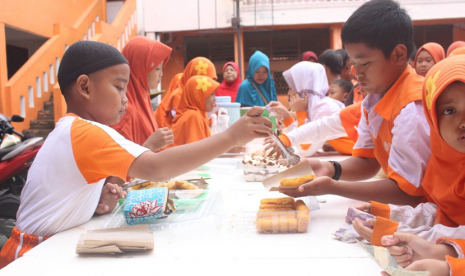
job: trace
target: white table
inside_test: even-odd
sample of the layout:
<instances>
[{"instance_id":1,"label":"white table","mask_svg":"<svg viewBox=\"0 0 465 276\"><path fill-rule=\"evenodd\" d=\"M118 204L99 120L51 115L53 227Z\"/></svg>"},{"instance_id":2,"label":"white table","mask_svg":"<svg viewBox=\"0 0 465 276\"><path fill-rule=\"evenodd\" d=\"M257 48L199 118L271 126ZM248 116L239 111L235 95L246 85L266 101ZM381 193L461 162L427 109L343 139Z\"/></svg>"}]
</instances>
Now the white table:
<instances>
[{"instance_id":1,"label":"white table","mask_svg":"<svg viewBox=\"0 0 465 276\"><path fill-rule=\"evenodd\" d=\"M88 230L101 228L104 223L108 219L108 215L95 217L81 226L59 233L27 253L22 257L0 271L0 275L132 275L140 274L159 275L167 273L166 275L316 275L379 275L381 270L357 244L346 244L334 239L332 233L342 225L348 207L358 204L359 202L336 196L327 195L318 198L326 200L326 203L320 203L320 210L313 212L308 233L294 234L223 233L218 231L212 216L208 216L198 223L182 227L155 231L155 250L146 252L117 255L76 255L75 249L80 235ZM245 182L241 170L236 170L231 174L213 175L210 181L212 189L264 190L260 182ZM235 159L219 159L219 162L230 162ZM343 157L324 158L320 159L342 159Z\"/></svg>"}]
</instances>

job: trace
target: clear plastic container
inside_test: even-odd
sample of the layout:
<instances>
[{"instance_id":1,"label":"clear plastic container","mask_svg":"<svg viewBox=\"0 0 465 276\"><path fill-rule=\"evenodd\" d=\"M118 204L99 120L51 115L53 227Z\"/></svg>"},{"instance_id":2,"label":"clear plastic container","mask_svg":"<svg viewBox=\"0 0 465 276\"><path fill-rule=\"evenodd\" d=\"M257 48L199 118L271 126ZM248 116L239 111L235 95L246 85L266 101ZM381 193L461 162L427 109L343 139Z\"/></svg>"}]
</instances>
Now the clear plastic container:
<instances>
[{"instance_id":1,"label":"clear plastic container","mask_svg":"<svg viewBox=\"0 0 465 276\"><path fill-rule=\"evenodd\" d=\"M219 232L246 233L295 233L299 231L293 227L286 226L281 228L284 218L293 217L297 218L307 213L308 215L308 225L310 224L311 212L319 209L319 205L315 196L311 197L299 198L306 204L310 211L259 211L260 200L264 198L275 198L284 197L282 193L275 192L245 191L223 190L218 195L211 209L210 214L214 215L217 228ZM268 219L271 224L271 228L264 230L257 226L257 219L264 218ZM307 228L300 232L307 232L308 226Z\"/></svg>"},{"instance_id":2,"label":"clear plastic container","mask_svg":"<svg viewBox=\"0 0 465 276\"><path fill-rule=\"evenodd\" d=\"M248 182L260 182L267 178L275 175L287 169L287 166L285 165L286 161L283 159L279 159L276 165L269 166L264 164L262 164L259 166L255 166L248 164L243 164L241 161L245 181Z\"/></svg>"},{"instance_id":3,"label":"clear plastic container","mask_svg":"<svg viewBox=\"0 0 465 276\"><path fill-rule=\"evenodd\" d=\"M169 190L169 198L172 199L177 210L167 217L158 219L153 224L149 224L149 229L153 231L163 229L174 228L200 222L207 215L216 196L217 192L208 189L204 190ZM103 228L114 228L124 226L128 226L123 213L124 202L117 206L117 207L111 214L109 219L104 223Z\"/></svg>"},{"instance_id":4,"label":"clear plastic container","mask_svg":"<svg viewBox=\"0 0 465 276\"><path fill-rule=\"evenodd\" d=\"M221 158L217 158L201 166L194 170L193 169L193 173L196 173L202 176L206 175L207 174L215 174L226 175L233 174L236 169L238 168L241 161L240 159L228 158L229 159Z\"/></svg>"}]
</instances>

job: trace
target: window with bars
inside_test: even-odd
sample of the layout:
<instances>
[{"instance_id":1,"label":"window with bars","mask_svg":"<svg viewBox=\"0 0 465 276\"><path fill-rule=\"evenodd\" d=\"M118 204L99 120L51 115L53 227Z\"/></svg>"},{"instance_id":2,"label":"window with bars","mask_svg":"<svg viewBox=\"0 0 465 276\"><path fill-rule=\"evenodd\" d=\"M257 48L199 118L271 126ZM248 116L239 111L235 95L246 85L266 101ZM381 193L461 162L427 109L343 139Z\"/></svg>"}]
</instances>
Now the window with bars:
<instances>
[{"instance_id":1,"label":"window with bars","mask_svg":"<svg viewBox=\"0 0 465 276\"><path fill-rule=\"evenodd\" d=\"M272 73L276 88L277 94L278 95L287 95L289 88L283 76L283 71L273 71Z\"/></svg>"},{"instance_id":2,"label":"window with bars","mask_svg":"<svg viewBox=\"0 0 465 276\"><path fill-rule=\"evenodd\" d=\"M191 60L196 57L201 56L205 57L209 59L213 62L226 62L234 60L234 35L215 35L217 36L197 37L184 37L185 49L185 60L186 64Z\"/></svg>"},{"instance_id":3,"label":"window with bars","mask_svg":"<svg viewBox=\"0 0 465 276\"><path fill-rule=\"evenodd\" d=\"M299 60L301 53L305 51L313 51L318 55L330 47L330 33L329 28L324 28L320 29L310 29L288 30L271 31L249 32L244 32L244 45L245 59L249 59L252 54L257 50L259 50L266 54L271 60Z\"/></svg>"},{"instance_id":4,"label":"window with bars","mask_svg":"<svg viewBox=\"0 0 465 276\"><path fill-rule=\"evenodd\" d=\"M435 42L441 45L444 49L446 51L449 46L453 41L453 25L449 24L445 24L443 25L426 25L414 26L414 42L417 49L426 43L431 42Z\"/></svg>"}]
</instances>

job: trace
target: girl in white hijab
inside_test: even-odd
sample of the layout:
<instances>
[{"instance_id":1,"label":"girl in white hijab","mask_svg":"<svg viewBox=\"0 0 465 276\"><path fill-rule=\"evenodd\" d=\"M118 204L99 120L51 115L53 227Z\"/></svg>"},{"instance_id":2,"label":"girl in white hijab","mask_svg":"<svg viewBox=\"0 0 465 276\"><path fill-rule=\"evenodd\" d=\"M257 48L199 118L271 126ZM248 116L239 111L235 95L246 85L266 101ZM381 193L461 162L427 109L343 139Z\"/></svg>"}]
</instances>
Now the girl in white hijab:
<instances>
[{"instance_id":1,"label":"girl in white hijab","mask_svg":"<svg viewBox=\"0 0 465 276\"><path fill-rule=\"evenodd\" d=\"M291 131L309 122L316 121L324 117L330 116L334 114L338 114L344 108L344 104L326 96L329 87L325 70L321 64L304 61L298 63L283 73L283 75L289 87L290 106L296 113L297 121L295 121L291 114L283 105L278 102L271 102L268 106L270 111L273 111L283 118L283 122L289 132L285 135L281 135L281 140L286 144L290 144L290 141L302 140L301 137L292 137L296 135L303 136L301 132ZM311 156L322 147L326 140L316 141L310 145L301 145L301 149L306 151L305 156ZM350 143L347 147L353 147L353 142L347 138ZM341 147L332 145L337 151ZM333 139L339 137L331 137L327 139Z\"/></svg>"}]
</instances>

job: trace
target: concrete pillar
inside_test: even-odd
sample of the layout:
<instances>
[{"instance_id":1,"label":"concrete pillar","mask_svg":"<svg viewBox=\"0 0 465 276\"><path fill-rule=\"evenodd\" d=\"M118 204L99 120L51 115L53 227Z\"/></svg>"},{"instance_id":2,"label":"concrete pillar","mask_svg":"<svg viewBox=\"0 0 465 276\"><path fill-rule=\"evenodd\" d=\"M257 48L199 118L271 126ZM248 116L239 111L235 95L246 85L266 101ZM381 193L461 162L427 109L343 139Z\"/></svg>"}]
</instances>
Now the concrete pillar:
<instances>
[{"instance_id":1,"label":"concrete pillar","mask_svg":"<svg viewBox=\"0 0 465 276\"><path fill-rule=\"evenodd\" d=\"M330 48L333 49L342 49L343 45L342 44L341 35L342 25L338 24L335 24L330 27Z\"/></svg>"},{"instance_id":2,"label":"concrete pillar","mask_svg":"<svg viewBox=\"0 0 465 276\"><path fill-rule=\"evenodd\" d=\"M241 72L241 77L244 81L245 77L245 72L246 70L244 60L244 55L245 55L243 47L244 41L244 36L242 32L240 33L241 37L240 36L241 45L238 47L237 39L238 41L238 34L236 33L234 33L234 51L235 63L239 65L239 50L241 54L241 60L240 64L242 65Z\"/></svg>"}]
</instances>

